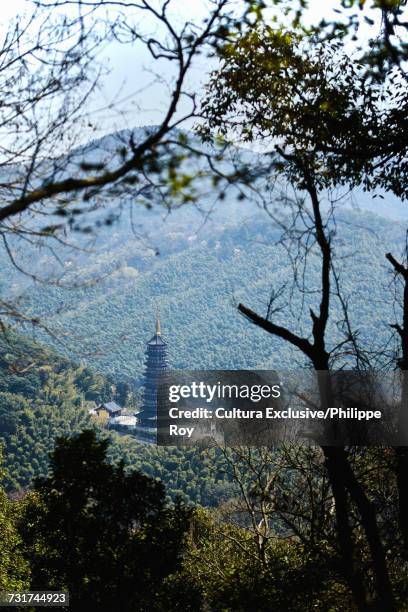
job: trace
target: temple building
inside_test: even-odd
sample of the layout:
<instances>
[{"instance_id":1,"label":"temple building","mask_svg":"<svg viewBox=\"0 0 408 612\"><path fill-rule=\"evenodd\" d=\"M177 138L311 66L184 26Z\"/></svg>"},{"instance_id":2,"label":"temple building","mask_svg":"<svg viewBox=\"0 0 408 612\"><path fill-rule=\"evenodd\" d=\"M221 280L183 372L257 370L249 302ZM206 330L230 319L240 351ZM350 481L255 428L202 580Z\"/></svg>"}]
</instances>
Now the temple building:
<instances>
[{"instance_id":1,"label":"temple building","mask_svg":"<svg viewBox=\"0 0 408 612\"><path fill-rule=\"evenodd\" d=\"M160 318L157 315L156 322L156 328L154 336L147 342L147 348L145 365L144 386L144 392L142 409L138 415L139 425L145 428L155 429L157 424L157 391L159 376L168 368L167 343L161 334Z\"/></svg>"}]
</instances>

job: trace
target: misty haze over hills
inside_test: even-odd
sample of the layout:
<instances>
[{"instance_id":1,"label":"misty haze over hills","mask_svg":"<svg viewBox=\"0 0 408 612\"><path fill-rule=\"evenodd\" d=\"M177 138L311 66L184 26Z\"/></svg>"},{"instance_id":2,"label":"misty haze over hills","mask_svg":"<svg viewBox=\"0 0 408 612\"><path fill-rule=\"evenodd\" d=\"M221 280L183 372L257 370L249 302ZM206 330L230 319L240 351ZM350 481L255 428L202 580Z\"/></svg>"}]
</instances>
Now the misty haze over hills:
<instances>
[{"instance_id":1,"label":"misty haze over hills","mask_svg":"<svg viewBox=\"0 0 408 612\"><path fill-rule=\"evenodd\" d=\"M286 254L278 243L280 231L267 214L251 202L237 200L237 190L227 191L223 200L217 202L217 193L210 194L206 187L200 195L197 206L186 205L170 212L154 205L150 210L140 205L127 204L114 222L106 225L103 221L122 204L118 197L94 213L91 222L101 219L94 236L74 231L68 238L85 251L55 246L58 259L45 247L30 252L26 244L15 244L16 257L21 267L61 278L65 285L78 284L78 279L99 279L95 284L70 289L34 282L16 271L3 252L1 280L3 291L14 297L20 296L21 303L28 313L41 317L62 342L57 342L42 331L35 336L70 357L84 361L103 372L110 372L121 379L140 381L143 372L144 344L153 330L154 312L160 307L164 331L169 340L172 365L178 368L291 368L303 365L302 358L281 342L251 325L237 313L236 306L240 301L264 315L272 288L288 285L281 306L291 297L290 306L277 315L279 320L296 331L309 329L308 307L314 303L311 296L291 295L291 271ZM358 329L362 340L380 345L389 337L389 324L395 320L391 291L388 287L391 276L384 256L390 249L398 256L403 248L408 205L387 194L380 198L356 189L336 213L337 227L335 249L341 260L340 271L344 295L349 298L353 325ZM108 136L74 152L71 160L84 157L87 163L111 163L118 146L129 137L130 130ZM311 286L317 288L319 280L318 259L310 261L308 276ZM331 319L330 333L333 341L338 337L337 321L341 316L339 311ZM247 160L251 154L246 150L242 153Z\"/></svg>"}]
</instances>

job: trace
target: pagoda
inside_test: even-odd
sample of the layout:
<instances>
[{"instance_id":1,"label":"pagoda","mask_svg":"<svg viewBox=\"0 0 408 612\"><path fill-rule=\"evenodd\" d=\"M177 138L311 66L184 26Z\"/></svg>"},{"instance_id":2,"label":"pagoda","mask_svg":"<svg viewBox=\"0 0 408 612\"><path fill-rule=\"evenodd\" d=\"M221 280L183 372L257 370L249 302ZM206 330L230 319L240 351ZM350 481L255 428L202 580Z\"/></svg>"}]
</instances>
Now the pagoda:
<instances>
[{"instance_id":1,"label":"pagoda","mask_svg":"<svg viewBox=\"0 0 408 612\"><path fill-rule=\"evenodd\" d=\"M159 377L168 368L167 347L167 343L162 336L159 316L157 314L155 334L147 344L147 348L145 364L144 387L143 405L139 417L139 423L142 427L151 428L156 428L157 424L157 392Z\"/></svg>"}]
</instances>

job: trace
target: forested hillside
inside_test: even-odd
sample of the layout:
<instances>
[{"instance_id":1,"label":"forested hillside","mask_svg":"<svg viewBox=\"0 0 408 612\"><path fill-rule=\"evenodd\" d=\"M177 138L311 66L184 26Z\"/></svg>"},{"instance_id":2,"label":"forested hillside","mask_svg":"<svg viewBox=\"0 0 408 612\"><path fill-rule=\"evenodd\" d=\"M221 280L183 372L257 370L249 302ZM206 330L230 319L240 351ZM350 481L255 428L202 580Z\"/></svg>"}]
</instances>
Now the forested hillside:
<instances>
[{"instance_id":1,"label":"forested hillside","mask_svg":"<svg viewBox=\"0 0 408 612\"><path fill-rule=\"evenodd\" d=\"M227 215L196 233L188 234L187 227L193 213L180 211L176 219L160 223L160 256L141 250L140 243L123 223L103 231L100 245L92 258L79 254L84 276L102 278L105 273L118 268L114 273L94 284L70 289L44 284L22 284L20 276L3 254L3 284L22 292L21 303L32 316L40 316L55 333L55 338L37 328L23 327L26 339L10 331L1 336L0 383L1 436L5 447L6 485L9 491L29 487L32 477L46 472L49 454L57 436L74 433L91 424L87 408L90 402L111 399L123 380L135 391L136 402L140 398L146 340L152 335L156 308L160 307L163 331L168 340L172 365L177 368L292 368L302 364L300 358L285 344L254 327L237 313L236 304L240 301L265 313L271 289L285 286L280 304L291 303L284 311L285 324L296 330L309 324L308 305L313 304L314 295L293 291L292 270L281 245L277 244L280 234L267 215L260 213L248 218L242 210L234 222L234 215ZM344 297L349 300L351 324L360 331L359 342L367 340L372 350L385 344L390 334L389 323L395 320L393 296L389 283L391 278L384 255L389 249L398 254L402 248L404 233L399 223L365 212L345 210L338 214L334 245L339 256L337 265ZM197 450L163 449L141 444L130 437L112 433L111 458L114 462L123 458L126 464L165 482L169 495L211 506L234 494L230 477L221 461ZM330 333L333 340L339 338L338 321L342 318L338 303L331 317ZM309 288L317 285L319 277L312 258L307 272ZM28 339L33 336L42 342L41 346Z\"/></svg>"},{"instance_id":2,"label":"forested hillside","mask_svg":"<svg viewBox=\"0 0 408 612\"><path fill-rule=\"evenodd\" d=\"M84 366L78 366L37 344L30 342L11 330L7 330L5 335L0 335L0 443L3 448L3 461L5 469L4 486L10 492L31 487L32 478L47 475L49 456L58 437L78 433L88 427L95 427L101 435L111 437L110 460L115 463L124 460L126 466L163 481L171 497L180 496L185 502L196 502L210 507L233 495L231 479L223 463L214 451L205 452L195 449L159 448L139 443L129 436L122 436L101 428L88 414L88 408L94 404L115 397L109 380Z\"/></svg>"},{"instance_id":3,"label":"forested hillside","mask_svg":"<svg viewBox=\"0 0 408 612\"><path fill-rule=\"evenodd\" d=\"M131 396L132 407L140 402L146 343L153 332L156 309L160 308L163 332L168 341L171 365L176 368L202 369L293 368L304 365L302 358L284 343L254 327L236 312L239 301L264 314L272 291L282 288L274 318L294 330L310 331L309 306L315 306L314 288L319 284L318 260L310 256L304 278L309 292L303 293L293 282L293 270L281 239L282 232L269 216L246 202L236 201L233 191L216 208L203 214L188 206L163 215L158 209L138 211L139 233L124 214L89 237L73 232L70 238L76 247L66 250L59 244L58 255L45 248L32 254L25 244L21 252L17 241L14 245L16 258L13 263L5 252L1 252L3 291L13 297L27 317L39 318L55 335L35 325L20 325L18 334L10 330L0 337L0 433L5 452L6 486L9 491L29 487L33 477L45 474L56 437L76 433L89 426L98 426L87 413L92 403L116 398L122 406ZM401 223L345 207L337 213L336 222L329 220L343 299L348 300L351 326L359 331L359 341L374 351L387 343L396 308L384 254L390 250L398 255L403 247L404 231ZM111 432L110 458L165 482L169 496L211 507L235 494L228 471L218 455L193 449L159 448L139 443L130 437ZM337 343L341 338L339 323L343 317L338 300L333 301L328 338ZM62 265L61 282L34 282L16 269L16 262L35 276L43 271L55 280Z\"/></svg>"},{"instance_id":4,"label":"forested hillside","mask_svg":"<svg viewBox=\"0 0 408 612\"><path fill-rule=\"evenodd\" d=\"M319 275L312 256L307 273L308 295L293 289L292 270L283 246L276 244L280 233L266 214L259 213L251 218L224 221L203 234L174 235L175 227L162 225L160 240L164 243L168 237L168 248L159 256L140 255L140 243L129 233L123 232L123 240L106 241L106 249L89 260L88 266L101 274L118 263L119 268L112 276L90 287L67 290L60 287L33 286L25 299L31 313L45 317L49 325L58 332L62 344L56 347L67 356L81 358L101 372L138 384L142 380L145 344L152 333L156 308L160 307L163 332L168 339L172 365L177 368L293 368L298 358L288 346L250 325L236 310L237 303L241 302L265 314L271 290L286 286L279 304L291 303L284 313L285 323L297 330L309 324L308 306L314 304L313 287L317 287ZM360 339L381 346L389 337L389 323L394 320L392 292L389 287L390 276L384 255L390 250L400 254L405 232L400 224L366 212L344 210L337 214L337 233L333 236L343 297L348 298L352 325L360 331ZM333 340L339 338L337 323L342 316L338 303L331 317L330 333ZM41 339L53 345L53 339L43 334Z\"/></svg>"},{"instance_id":5,"label":"forested hillside","mask_svg":"<svg viewBox=\"0 0 408 612\"><path fill-rule=\"evenodd\" d=\"M9 329L0 335L0 441L3 447L4 465L6 469L5 486L10 491L28 487L33 477L46 474L48 467L48 454L53 448L56 437L78 432L91 424L87 408L92 401L108 397L110 392L109 384L101 375L95 374L85 367L77 367L37 344L31 343Z\"/></svg>"},{"instance_id":6,"label":"forested hillside","mask_svg":"<svg viewBox=\"0 0 408 612\"><path fill-rule=\"evenodd\" d=\"M114 198L92 212L86 220L89 226L73 222L65 241L30 247L25 241L10 238L13 263L4 249L0 252L2 292L14 299L27 317L40 318L55 336L23 324L23 331L70 359L90 365L105 376L110 374L115 382L125 381L138 387L142 381L145 344L152 334L156 309L160 307L163 332L168 339L171 363L175 368L291 368L302 363L288 345L252 326L237 313L238 301L261 313L266 313L271 291L283 288L278 306L285 306L284 313L275 312L276 323L283 316L286 325L296 331L309 329L309 306L316 306L313 293L319 282L317 259L309 258L306 273L307 294L300 292L303 279L294 287L290 258L280 241L283 227L289 220L289 212L279 193L271 193L271 204L278 223L249 200L239 198L237 187L232 187L217 201L220 192L200 178L197 183L197 201L170 211L157 205L154 197L147 201L151 208L139 204L129 207ZM369 340L371 350L383 345L389 338L389 323L395 320L393 296L389 286L390 277L385 255L390 249L398 256L403 248L404 224L366 211L374 209L386 215L406 216L404 203L389 194L382 197L356 189L337 206L335 220L324 207L333 244L343 298L349 301L351 325L359 330L360 341ZM76 152L85 156L87 163L95 163L108 156L122 144L129 131L111 134ZM334 302L328 331L334 341L339 337L340 304ZM249 150L239 153L240 159L255 164L257 158ZM143 128L133 132L136 140L142 136Z\"/></svg>"}]
</instances>

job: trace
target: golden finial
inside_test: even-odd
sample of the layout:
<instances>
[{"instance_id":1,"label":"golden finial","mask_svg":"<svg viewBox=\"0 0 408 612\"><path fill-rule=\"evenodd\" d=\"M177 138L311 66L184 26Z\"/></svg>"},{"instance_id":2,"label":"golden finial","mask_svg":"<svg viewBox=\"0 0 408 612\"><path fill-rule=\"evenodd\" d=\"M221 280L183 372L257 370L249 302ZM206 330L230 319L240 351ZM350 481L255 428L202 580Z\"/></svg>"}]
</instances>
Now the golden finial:
<instances>
[{"instance_id":1,"label":"golden finial","mask_svg":"<svg viewBox=\"0 0 408 612\"><path fill-rule=\"evenodd\" d=\"M156 335L161 335L160 315L159 309L157 309L156 316Z\"/></svg>"}]
</instances>

